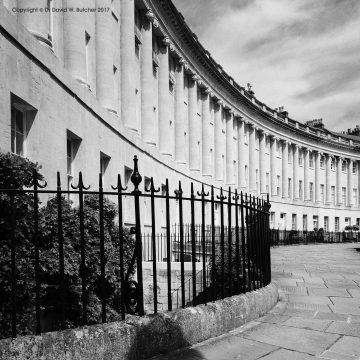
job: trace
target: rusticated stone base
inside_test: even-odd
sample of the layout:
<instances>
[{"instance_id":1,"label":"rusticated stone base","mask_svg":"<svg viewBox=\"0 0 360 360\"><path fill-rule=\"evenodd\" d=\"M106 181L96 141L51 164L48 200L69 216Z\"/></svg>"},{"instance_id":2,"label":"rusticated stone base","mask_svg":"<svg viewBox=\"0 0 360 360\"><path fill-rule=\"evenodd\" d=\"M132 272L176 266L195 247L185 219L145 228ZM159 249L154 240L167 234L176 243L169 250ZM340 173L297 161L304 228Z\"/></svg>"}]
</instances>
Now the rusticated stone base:
<instances>
[{"instance_id":1,"label":"rusticated stone base","mask_svg":"<svg viewBox=\"0 0 360 360\"><path fill-rule=\"evenodd\" d=\"M0 360L6 360L23 359L32 360L97 360L144 359L160 353L171 351L223 334L263 315L271 309L278 301L278 290L275 284L271 284L266 287L249 293L235 296L207 304L140 318L132 317L124 322L120 322L91 326L85 328L46 333L38 336L26 336L0 341Z\"/></svg>"}]
</instances>

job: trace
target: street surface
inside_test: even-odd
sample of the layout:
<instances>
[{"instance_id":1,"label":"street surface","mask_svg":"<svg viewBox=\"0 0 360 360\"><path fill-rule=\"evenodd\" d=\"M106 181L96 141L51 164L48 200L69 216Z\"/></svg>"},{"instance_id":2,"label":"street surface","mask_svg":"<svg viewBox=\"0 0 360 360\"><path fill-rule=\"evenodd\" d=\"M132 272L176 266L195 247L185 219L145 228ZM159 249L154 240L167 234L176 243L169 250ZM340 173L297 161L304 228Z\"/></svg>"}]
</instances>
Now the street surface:
<instances>
[{"instance_id":1,"label":"street surface","mask_svg":"<svg viewBox=\"0 0 360 360\"><path fill-rule=\"evenodd\" d=\"M188 348L152 358L154 360L254 360L258 359L269 360L299 360L318 359L351 360L360 359L360 244L330 244L287 246L271 248L273 281L279 285L280 302L265 316L219 337L211 339Z\"/></svg>"}]
</instances>

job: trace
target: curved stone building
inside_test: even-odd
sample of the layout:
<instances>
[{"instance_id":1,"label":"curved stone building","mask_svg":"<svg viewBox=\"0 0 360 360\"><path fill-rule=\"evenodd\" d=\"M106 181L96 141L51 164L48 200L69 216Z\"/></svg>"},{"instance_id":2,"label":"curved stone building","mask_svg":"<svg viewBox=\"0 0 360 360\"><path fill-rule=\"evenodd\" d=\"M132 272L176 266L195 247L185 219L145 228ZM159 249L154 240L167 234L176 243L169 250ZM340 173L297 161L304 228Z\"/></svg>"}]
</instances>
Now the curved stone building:
<instances>
[{"instance_id":1,"label":"curved stone building","mask_svg":"<svg viewBox=\"0 0 360 360\"><path fill-rule=\"evenodd\" d=\"M183 17L170 0L0 0L0 146L2 151L10 151L39 162L51 188L55 188L56 170L61 172L63 185L75 180L76 173L82 169L86 183L96 184L100 169L107 187L114 183L119 172L127 183L131 174L133 155L138 155L145 186L153 175L155 184L161 187L167 177L173 189L181 179L184 189L189 189L190 182L232 188L259 196L270 194L272 228L310 230L314 227L332 231L342 231L346 225L360 223L359 184L360 138L333 133L312 123L306 125L288 117L286 112L272 109L255 97L252 91L237 84L211 56L185 22Z\"/></svg>"}]
</instances>

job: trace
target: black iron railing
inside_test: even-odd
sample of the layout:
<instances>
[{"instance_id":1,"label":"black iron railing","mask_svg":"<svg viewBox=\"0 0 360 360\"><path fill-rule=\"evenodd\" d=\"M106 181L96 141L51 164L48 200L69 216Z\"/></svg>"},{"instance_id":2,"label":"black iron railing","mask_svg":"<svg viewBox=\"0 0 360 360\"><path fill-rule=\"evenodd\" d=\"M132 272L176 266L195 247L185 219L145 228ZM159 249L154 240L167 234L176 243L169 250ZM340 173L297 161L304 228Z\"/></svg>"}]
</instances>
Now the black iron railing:
<instances>
[{"instance_id":1,"label":"black iron railing","mask_svg":"<svg viewBox=\"0 0 360 360\"><path fill-rule=\"evenodd\" d=\"M138 161L135 155L131 191L122 185L120 174L112 191L105 191L101 174L98 187L95 191L85 185L80 171L77 185L66 190L62 188L58 172L56 190L48 190L46 184L38 183L39 175L35 172L33 176L33 188L15 188L0 189L0 212L1 258L0 275L1 337L15 337L20 334L37 333L109 321L125 319L127 314L143 315L147 313L172 310L176 292L177 306L183 307L207 302L264 287L271 282L270 256L269 201L233 191L210 187L207 193L203 184L197 192L192 182L189 196L185 195L180 181L176 190L171 191L167 178L160 194L152 179L143 193L140 189L141 176L138 170ZM143 269L143 260L151 263L151 288L143 286L148 280ZM142 223L146 211L150 215L146 229ZM132 220L132 226L124 226L129 222L125 218L130 216ZM162 261L166 267L158 268ZM173 271L179 271L179 278ZM66 201L70 197L73 203ZM156 235L161 230L163 235Z\"/></svg>"},{"instance_id":2,"label":"black iron railing","mask_svg":"<svg viewBox=\"0 0 360 360\"><path fill-rule=\"evenodd\" d=\"M358 242L360 239L360 233L356 231L333 232L318 230L320 231L310 231L290 230L286 230L270 229L271 237L271 246L288 245L301 244L324 243L331 243L354 242Z\"/></svg>"}]
</instances>

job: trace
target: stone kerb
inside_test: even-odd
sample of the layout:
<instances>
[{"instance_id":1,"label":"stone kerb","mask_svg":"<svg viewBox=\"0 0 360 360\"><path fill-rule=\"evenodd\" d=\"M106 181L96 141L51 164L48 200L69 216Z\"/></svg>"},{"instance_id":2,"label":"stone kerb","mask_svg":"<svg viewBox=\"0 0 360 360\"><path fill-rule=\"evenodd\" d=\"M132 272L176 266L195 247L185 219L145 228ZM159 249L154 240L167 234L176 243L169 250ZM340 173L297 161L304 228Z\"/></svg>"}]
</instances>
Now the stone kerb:
<instances>
[{"instance_id":1,"label":"stone kerb","mask_svg":"<svg viewBox=\"0 0 360 360\"><path fill-rule=\"evenodd\" d=\"M185 347L207 339L221 335L263 315L271 309L278 301L278 288L272 283L264 288L252 292L197 306L140 318L132 317L123 322L119 322L90 326L83 328L47 333L36 336L26 336L0 341L0 360L36 360L40 359L53 360L122 360L145 359L154 355Z\"/></svg>"}]
</instances>

